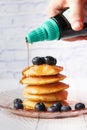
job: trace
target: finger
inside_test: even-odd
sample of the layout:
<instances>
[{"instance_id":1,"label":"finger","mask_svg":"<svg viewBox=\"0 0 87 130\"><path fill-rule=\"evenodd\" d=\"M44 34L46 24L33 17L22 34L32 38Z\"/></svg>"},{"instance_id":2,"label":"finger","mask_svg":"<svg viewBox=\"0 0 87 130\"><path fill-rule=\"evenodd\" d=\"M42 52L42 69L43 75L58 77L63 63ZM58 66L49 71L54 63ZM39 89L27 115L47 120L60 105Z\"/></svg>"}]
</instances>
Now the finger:
<instances>
[{"instance_id":1,"label":"finger","mask_svg":"<svg viewBox=\"0 0 87 130\"><path fill-rule=\"evenodd\" d=\"M53 1L55 0L51 0L47 8L47 13L49 17L52 17L56 15L64 8L65 8L65 4L66 0L61 0L63 1L59 0L60 1L57 0Z\"/></svg>"},{"instance_id":2,"label":"finger","mask_svg":"<svg viewBox=\"0 0 87 130\"><path fill-rule=\"evenodd\" d=\"M59 12L58 8L51 5L49 5L47 9L47 11L48 17L52 17L58 14Z\"/></svg>"},{"instance_id":3,"label":"finger","mask_svg":"<svg viewBox=\"0 0 87 130\"><path fill-rule=\"evenodd\" d=\"M76 30L77 31L82 29L83 28L84 18L84 0L76 0L74 1L72 0L67 1L69 2L70 12L71 10L70 14L71 22L72 29Z\"/></svg>"}]
</instances>

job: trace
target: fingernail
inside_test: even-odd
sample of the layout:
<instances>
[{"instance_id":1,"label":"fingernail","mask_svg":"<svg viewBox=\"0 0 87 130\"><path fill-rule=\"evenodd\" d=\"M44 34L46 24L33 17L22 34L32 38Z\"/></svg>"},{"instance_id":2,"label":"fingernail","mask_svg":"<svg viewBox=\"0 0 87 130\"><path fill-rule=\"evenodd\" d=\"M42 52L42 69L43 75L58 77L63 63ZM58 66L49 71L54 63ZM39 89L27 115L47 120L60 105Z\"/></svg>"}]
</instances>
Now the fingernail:
<instances>
[{"instance_id":1,"label":"fingernail","mask_svg":"<svg viewBox=\"0 0 87 130\"><path fill-rule=\"evenodd\" d=\"M79 31L77 30L81 30L83 26L83 23L79 21L77 21L73 23L72 26L73 29Z\"/></svg>"}]
</instances>

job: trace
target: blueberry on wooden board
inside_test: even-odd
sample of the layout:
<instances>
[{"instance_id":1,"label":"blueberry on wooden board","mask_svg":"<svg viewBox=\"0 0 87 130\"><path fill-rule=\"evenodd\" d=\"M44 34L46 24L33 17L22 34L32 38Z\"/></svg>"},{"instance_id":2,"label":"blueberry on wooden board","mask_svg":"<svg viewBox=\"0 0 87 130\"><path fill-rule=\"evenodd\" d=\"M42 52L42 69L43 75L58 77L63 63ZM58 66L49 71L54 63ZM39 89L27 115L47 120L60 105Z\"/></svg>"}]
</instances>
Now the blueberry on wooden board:
<instances>
[{"instance_id":1,"label":"blueberry on wooden board","mask_svg":"<svg viewBox=\"0 0 87 130\"><path fill-rule=\"evenodd\" d=\"M17 99L14 99L13 103L15 104L16 103L23 103L23 101L19 98L15 98Z\"/></svg>"},{"instance_id":2,"label":"blueberry on wooden board","mask_svg":"<svg viewBox=\"0 0 87 130\"><path fill-rule=\"evenodd\" d=\"M59 112L60 110L62 106L63 105L59 102L57 102L52 105L56 107Z\"/></svg>"},{"instance_id":3,"label":"blueberry on wooden board","mask_svg":"<svg viewBox=\"0 0 87 130\"><path fill-rule=\"evenodd\" d=\"M75 110L80 110L85 108L85 104L83 103L78 103L76 104L75 105Z\"/></svg>"},{"instance_id":4,"label":"blueberry on wooden board","mask_svg":"<svg viewBox=\"0 0 87 130\"><path fill-rule=\"evenodd\" d=\"M40 102L36 104L34 108L35 110L40 111L46 111L46 107L45 107L44 103Z\"/></svg>"},{"instance_id":5,"label":"blueberry on wooden board","mask_svg":"<svg viewBox=\"0 0 87 130\"><path fill-rule=\"evenodd\" d=\"M21 103L15 103L14 106L15 109L23 109L23 104Z\"/></svg>"},{"instance_id":6,"label":"blueberry on wooden board","mask_svg":"<svg viewBox=\"0 0 87 130\"><path fill-rule=\"evenodd\" d=\"M51 105L53 106L48 107L47 111L50 112L56 112L60 110L55 106Z\"/></svg>"},{"instance_id":7,"label":"blueberry on wooden board","mask_svg":"<svg viewBox=\"0 0 87 130\"><path fill-rule=\"evenodd\" d=\"M70 106L62 106L60 110L61 112L65 111L69 111L72 110Z\"/></svg>"},{"instance_id":8,"label":"blueberry on wooden board","mask_svg":"<svg viewBox=\"0 0 87 130\"><path fill-rule=\"evenodd\" d=\"M15 109L23 109L23 101L21 99L17 98L15 100L14 98L13 105Z\"/></svg>"}]
</instances>

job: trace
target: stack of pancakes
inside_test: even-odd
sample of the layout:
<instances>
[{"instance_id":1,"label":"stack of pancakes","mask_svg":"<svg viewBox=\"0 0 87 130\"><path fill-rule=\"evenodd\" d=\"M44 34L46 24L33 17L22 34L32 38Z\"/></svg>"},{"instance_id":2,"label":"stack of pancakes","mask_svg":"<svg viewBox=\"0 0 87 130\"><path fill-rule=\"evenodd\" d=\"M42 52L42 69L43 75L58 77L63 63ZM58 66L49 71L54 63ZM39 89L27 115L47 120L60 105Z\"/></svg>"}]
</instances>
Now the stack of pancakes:
<instances>
[{"instance_id":1,"label":"stack of pancakes","mask_svg":"<svg viewBox=\"0 0 87 130\"><path fill-rule=\"evenodd\" d=\"M26 84L26 86L24 88L23 93L24 99L23 103L24 107L25 110L34 109L35 104L39 102L43 102L45 104L46 108L47 108L53 104L53 103L58 102L64 103L64 102L67 98L68 92L64 89L66 89L70 86L62 82L61 81L66 78L66 76L62 74L59 73L63 70L63 67L54 65L43 64L41 65L35 65L29 66L22 71L22 74L23 76L20 81L22 84Z\"/></svg>"}]
</instances>

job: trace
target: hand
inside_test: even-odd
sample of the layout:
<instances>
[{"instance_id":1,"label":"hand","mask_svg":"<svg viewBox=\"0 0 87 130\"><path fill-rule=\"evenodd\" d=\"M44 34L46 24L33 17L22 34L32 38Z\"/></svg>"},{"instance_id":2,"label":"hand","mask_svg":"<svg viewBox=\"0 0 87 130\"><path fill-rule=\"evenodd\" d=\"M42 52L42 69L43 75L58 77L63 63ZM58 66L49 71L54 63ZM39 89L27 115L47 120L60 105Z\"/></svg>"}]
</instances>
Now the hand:
<instances>
[{"instance_id":1,"label":"hand","mask_svg":"<svg viewBox=\"0 0 87 130\"><path fill-rule=\"evenodd\" d=\"M70 21L72 29L76 31L78 31L82 29L84 24L84 7L86 3L86 0L51 0L48 6L48 16L51 17L56 15L62 10L65 8L69 7L71 12L70 15L70 17L71 21ZM70 41L83 40L87 40L87 36L82 37L84 36L80 37L74 38L68 39L66 40Z\"/></svg>"}]
</instances>

